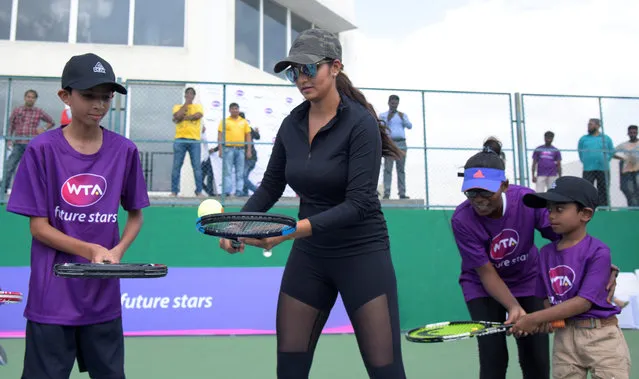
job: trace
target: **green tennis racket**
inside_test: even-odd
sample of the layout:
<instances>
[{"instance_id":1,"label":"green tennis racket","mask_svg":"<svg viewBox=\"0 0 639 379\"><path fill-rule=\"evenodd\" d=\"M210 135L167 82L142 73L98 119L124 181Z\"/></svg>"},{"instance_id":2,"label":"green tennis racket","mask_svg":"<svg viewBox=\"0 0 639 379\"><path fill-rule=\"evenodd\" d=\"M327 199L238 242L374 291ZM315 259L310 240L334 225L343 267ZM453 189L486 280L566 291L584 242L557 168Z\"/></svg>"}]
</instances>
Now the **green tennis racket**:
<instances>
[{"instance_id":1,"label":"green tennis racket","mask_svg":"<svg viewBox=\"0 0 639 379\"><path fill-rule=\"evenodd\" d=\"M432 343L456 341L475 337L479 337L508 331L512 326L501 323L482 321L448 321L426 325L413 329L407 332L405 336L408 341L422 343ZM565 325L564 321L556 321L551 324L555 328L563 328Z\"/></svg>"}]
</instances>

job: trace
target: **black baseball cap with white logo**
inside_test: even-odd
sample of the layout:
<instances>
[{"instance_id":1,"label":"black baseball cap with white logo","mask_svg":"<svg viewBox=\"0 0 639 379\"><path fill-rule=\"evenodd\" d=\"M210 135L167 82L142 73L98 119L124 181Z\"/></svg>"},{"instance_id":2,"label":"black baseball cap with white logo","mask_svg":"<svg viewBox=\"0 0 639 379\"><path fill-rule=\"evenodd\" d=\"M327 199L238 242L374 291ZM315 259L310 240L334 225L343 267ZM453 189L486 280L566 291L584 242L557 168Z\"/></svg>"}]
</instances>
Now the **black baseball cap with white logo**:
<instances>
[{"instance_id":1,"label":"black baseball cap with white logo","mask_svg":"<svg viewBox=\"0 0 639 379\"><path fill-rule=\"evenodd\" d=\"M93 53L73 56L66 64L63 70L61 82L63 88L68 88L81 90L85 90L103 84L110 84L114 91L123 94L127 94L125 87L116 82L116 78L111 66L107 61Z\"/></svg>"},{"instance_id":2,"label":"black baseball cap with white logo","mask_svg":"<svg viewBox=\"0 0 639 379\"><path fill-rule=\"evenodd\" d=\"M545 208L550 202L555 203L578 203L587 208L595 209L598 204L598 191L592 184L583 178L572 176L562 176L554 181L547 192L530 194L526 194L523 198L524 204L531 208Z\"/></svg>"}]
</instances>

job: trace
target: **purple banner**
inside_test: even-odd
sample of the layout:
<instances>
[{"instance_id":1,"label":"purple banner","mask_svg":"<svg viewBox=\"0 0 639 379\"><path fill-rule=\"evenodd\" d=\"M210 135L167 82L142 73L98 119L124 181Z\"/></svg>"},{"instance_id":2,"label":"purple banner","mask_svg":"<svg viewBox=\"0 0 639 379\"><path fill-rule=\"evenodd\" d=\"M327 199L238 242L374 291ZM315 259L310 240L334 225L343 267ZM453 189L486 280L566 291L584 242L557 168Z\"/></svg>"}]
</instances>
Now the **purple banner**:
<instances>
[{"instance_id":1,"label":"purple banner","mask_svg":"<svg viewBox=\"0 0 639 379\"><path fill-rule=\"evenodd\" d=\"M153 335L230 335L253 334L274 334L277 301L283 268L170 268L167 277L156 279L121 279L121 300L123 308L123 325L126 336ZM0 337L23 337L26 321L23 314L28 294L28 284L30 269L26 267L0 267L0 288L9 291L21 291L24 295L24 303L0 305ZM353 333L351 323L339 297L324 328L324 333Z\"/></svg>"}]
</instances>

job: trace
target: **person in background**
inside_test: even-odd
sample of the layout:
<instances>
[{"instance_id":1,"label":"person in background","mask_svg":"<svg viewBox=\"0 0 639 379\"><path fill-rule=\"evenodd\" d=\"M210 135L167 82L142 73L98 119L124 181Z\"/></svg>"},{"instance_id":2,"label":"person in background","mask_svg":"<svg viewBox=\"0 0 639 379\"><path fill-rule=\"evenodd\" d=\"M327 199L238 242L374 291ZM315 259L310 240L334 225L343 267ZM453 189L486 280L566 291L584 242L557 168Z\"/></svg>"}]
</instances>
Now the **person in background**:
<instances>
[{"instance_id":1,"label":"person in background","mask_svg":"<svg viewBox=\"0 0 639 379\"><path fill-rule=\"evenodd\" d=\"M638 129L636 125L630 125L627 131L629 140L617 146L614 158L619 159L621 164L620 171L620 187L626 198L628 206L633 207L639 206L639 148Z\"/></svg>"},{"instance_id":2,"label":"person in background","mask_svg":"<svg viewBox=\"0 0 639 379\"><path fill-rule=\"evenodd\" d=\"M14 174L25 152L27 145L32 138L43 133L52 128L55 124L52 118L42 109L34 106L38 98L38 93L32 89L28 89L24 95L24 105L18 107L13 110L9 119L9 124L8 137L21 137L23 138L7 141L7 147L11 149L11 153L6 161L5 166L2 183L0 183L0 194L6 194ZM42 121L46 123L45 127L39 126Z\"/></svg>"},{"instance_id":3,"label":"person in background","mask_svg":"<svg viewBox=\"0 0 639 379\"><path fill-rule=\"evenodd\" d=\"M203 197L202 190L201 149L201 141L203 109L202 105L193 103L196 93L194 88L190 87L185 89L184 97L185 101L182 105L178 104L173 106L172 115L173 122L176 124L175 140L173 146L173 164L171 182L171 188L172 196L178 196L180 189L180 173L187 151L189 154L196 188L194 193L198 197Z\"/></svg>"},{"instance_id":4,"label":"person in background","mask_svg":"<svg viewBox=\"0 0 639 379\"><path fill-rule=\"evenodd\" d=\"M599 197L598 206L608 206L608 192L610 172L610 167L609 163L613 156L615 149L611 138L600 131L601 124L599 119L593 118L588 121L588 134L581 137L578 143L578 152L580 160L583 165L583 172L582 177L591 183L596 185Z\"/></svg>"},{"instance_id":5,"label":"person in background","mask_svg":"<svg viewBox=\"0 0 639 379\"><path fill-rule=\"evenodd\" d=\"M380 114L379 118L387 123L391 138L394 142L404 153L402 157L398 159L390 157L384 157L384 173L383 175L384 189L383 199L389 199L391 190L393 164L395 164L397 172L398 188L399 199L410 199L406 195L405 172L405 167L407 151L407 146L405 133L405 129L412 129L412 124L406 114L398 110L399 100L399 96L393 94L389 96L388 104L389 110Z\"/></svg>"},{"instance_id":6,"label":"person in background","mask_svg":"<svg viewBox=\"0 0 639 379\"><path fill-rule=\"evenodd\" d=\"M551 131L547 131L544 135L544 144L537 147L534 151L532 156L533 162L531 170L532 172L532 182L536 184L536 192L543 192L550 188L551 184L559 177L561 176L561 159L562 159L560 151L552 145L554 138L554 133Z\"/></svg>"},{"instance_id":7,"label":"person in background","mask_svg":"<svg viewBox=\"0 0 639 379\"><path fill-rule=\"evenodd\" d=\"M71 110L69 106L65 104L64 107L64 109L61 114L60 121L60 125L67 125L71 122L72 118Z\"/></svg>"},{"instance_id":8,"label":"person in background","mask_svg":"<svg viewBox=\"0 0 639 379\"><path fill-rule=\"evenodd\" d=\"M249 176L254 169L256 165L257 159L257 152L254 144L252 142L250 145L246 145L246 158L244 168L244 177L243 196L249 196L249 190L254 193L257 188L255 184L250 181ZM250 121L246 119L245 113L240 111L239 116L245 119L249 125L251 137L251 141L259 140L260 138L259 128L254 128L250 125Z\"/></svg>"},{"instance_id":9,"label":"person in background","mask_svg":"<svg viewBox=\"0 0 639 379\"><path fill-rule=\"evenodd\" d=\"M218 151L218 147L212 148L208 148L211 144L207 139L206 132L206 128L203 126L202 131L203 149L203 153L201 165L202 175L202 183L203 191L210 196L217 196L217 188L212 163L211 155Z\"/></svg>"},{"instance_id":10,"label":"person in background","mask_svg":"<svg viewBox=\"0 0 639 379\"><path fill-rule=\"evenodd\" d=\"M235 177L235 196L239 197L242 196L244 188L244 169L246 158L251 159L253 152L249 149L247 150L245 146L252 144L251 133L251 129L247 121L239 115L240 112L238 103L230 103L229 108L230 116L220 122L218 129L218 137L219 157L223 159L224 170L223 181L223 193L227 196L231 196L231 192L233 188L233 174Z\"/></svg>"}]
</instances>

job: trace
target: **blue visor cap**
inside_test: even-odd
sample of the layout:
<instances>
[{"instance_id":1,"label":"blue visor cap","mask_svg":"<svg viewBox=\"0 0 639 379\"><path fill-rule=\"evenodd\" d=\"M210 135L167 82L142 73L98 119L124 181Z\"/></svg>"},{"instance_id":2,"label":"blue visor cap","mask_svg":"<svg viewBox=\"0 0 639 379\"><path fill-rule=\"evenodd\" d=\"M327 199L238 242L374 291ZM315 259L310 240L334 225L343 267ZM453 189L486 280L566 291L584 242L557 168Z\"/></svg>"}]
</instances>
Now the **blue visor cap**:
<instances>
[{"instance_id":1,"label":"blue visor cap","mask_svg":"<svg viewBox=\"0 0 639 379\"><path fill-rule=\"evenodd\" d=\"M489 168L470 168L464 170L464 179L462 187L462 193L471 189L481 189L492 192L497 192L501 186L502 182L506 181L505 171L504 170Z\"/></svg>"}]
</instances>

